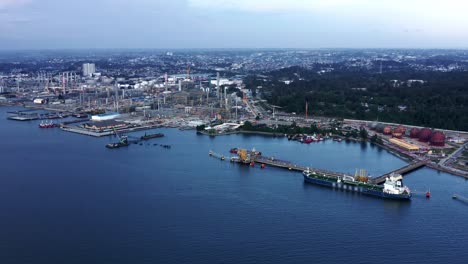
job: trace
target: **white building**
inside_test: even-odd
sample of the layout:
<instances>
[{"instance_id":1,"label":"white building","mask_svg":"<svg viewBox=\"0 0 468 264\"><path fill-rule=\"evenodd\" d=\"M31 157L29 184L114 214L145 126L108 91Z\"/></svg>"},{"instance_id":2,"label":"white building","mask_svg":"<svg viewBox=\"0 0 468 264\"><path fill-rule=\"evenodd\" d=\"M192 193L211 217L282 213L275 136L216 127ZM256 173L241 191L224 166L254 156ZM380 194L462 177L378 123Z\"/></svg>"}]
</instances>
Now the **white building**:
<instances>
[{"instance_id":1,"label":"white building","mask_svg":"<svg viewBox=\"0 0 468 264\"><path fill-rule=\"evenodd\" d=\"M110 112L112 113L107 113L95 115L91 116L91 120L94 121L100 121L111 120L116 118L120 116L120 114L118 113Z\"/></svg>"},{"instance_id":2,"label":"white building","mask_svg":"<svg viewBox=\"0 0 468 264\"><path fill-rule=\"evenodd\" d=\"M83 75L83 76L88 77L92 76L92 74L96 72L95 64L93 63L84 63L82 67Z\"/></svg>"}]
</instances>

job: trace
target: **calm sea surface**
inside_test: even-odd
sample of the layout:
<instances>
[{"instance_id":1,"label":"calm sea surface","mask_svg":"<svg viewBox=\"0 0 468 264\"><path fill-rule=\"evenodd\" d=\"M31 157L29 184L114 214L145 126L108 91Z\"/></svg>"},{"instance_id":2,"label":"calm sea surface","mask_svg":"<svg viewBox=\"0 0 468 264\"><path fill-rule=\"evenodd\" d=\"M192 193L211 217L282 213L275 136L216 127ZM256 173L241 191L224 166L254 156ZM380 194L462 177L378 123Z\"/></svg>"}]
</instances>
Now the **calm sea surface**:
<instances>
[{"instance_id":1,"label":"calm sea surface","mask_svg":"<svg viewBox=\"0 0 468 264\"><path fill-rule=\"evenodd\" d=\"M305 184L300 173L268 167L264 169L242 166L208 157L209 149L227 154L231 147L255 148L270 156L320 168L352 173L357 169L364 168L372 175L379 175L407 164L383 149L366 144L329 141L305 145L282 138L236 135L212 138L174 129L157 129L167 137L150 140L143 145L132 145L127 148L110 150L103 147L116 138L95 138L64 132L59 129L38 129L39 121L21 122L6 120L8 108L0 108L0 263L299 263L468 263L468 204L450 198L454 192L468 196L468 182L461 178L425 168L407 175L404 182L413 190L423 192L430 189L432 196L429 200L419 193L409 202L391 201ZM172 149L165 149L155 144L172 144ZM145 132L131 134L139 137Z\"/></svg>"}]
</instances>

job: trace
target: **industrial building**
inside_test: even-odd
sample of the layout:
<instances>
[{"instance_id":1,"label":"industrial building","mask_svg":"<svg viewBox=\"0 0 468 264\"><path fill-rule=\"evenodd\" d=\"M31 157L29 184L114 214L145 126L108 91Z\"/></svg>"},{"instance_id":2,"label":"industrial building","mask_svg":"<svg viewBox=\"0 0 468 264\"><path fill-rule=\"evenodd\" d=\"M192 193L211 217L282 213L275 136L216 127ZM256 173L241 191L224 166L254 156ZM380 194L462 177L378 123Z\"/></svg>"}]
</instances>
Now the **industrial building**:
<instances>
[{"instance_id":1,"label":"industrial building","mask_svg":"<svg viewBox=\"0 0 468 264\"><path fill-rule=\"evenodd\" d=\"M419 149L419 147L413 144L411 144L403 140L401 140L396 138L392 138L388 140L393 144L407 151L418 151Z\"/></svg>"},{"instance_id":2,"label":"industrial building","mask_svg":"<svg viewBox=\"0 0 468 264\"><path fill-rule=\"evenodd\" d=\"M91 77L96 71L95 64L93 63L84 63L82 66L82 70L84 78L85 77Z\"/></svg>"}]
</instances>

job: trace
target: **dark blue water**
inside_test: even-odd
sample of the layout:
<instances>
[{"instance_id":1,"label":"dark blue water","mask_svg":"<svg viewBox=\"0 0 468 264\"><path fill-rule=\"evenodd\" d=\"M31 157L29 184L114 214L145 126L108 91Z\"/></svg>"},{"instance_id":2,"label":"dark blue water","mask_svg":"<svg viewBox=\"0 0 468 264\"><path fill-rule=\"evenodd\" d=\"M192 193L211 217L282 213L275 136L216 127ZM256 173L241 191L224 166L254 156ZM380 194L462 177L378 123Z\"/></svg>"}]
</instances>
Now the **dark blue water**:
<instances>
[{"instance_id":1,"label":"dark blue water","mask_svg":"<svg viewBox=\"0 0 468 264\"><path fill-rule=\"evenodd\" d=\"M214 138L196 135L193 131L160 129L167 136L149 141L149 145L132 145L126 149L108 150L103 145L116 139L87 137L52 129L39 129L36 122L25 123L6 120L6 108L0 108L0 263L468 263L467 239L468 235L468 204L451 199L453 192L468 195L468 182L461 178L423 168L405 177L405 184L419 191L431 190L432 196L429 200L418 194L409 202L391 201L304 184L300 173L271 168L261 169L240 166L208 157L210 149L228 154L230 147L254 147L265 154L321 168L353 173L356 168L365 168L374 176L402 166L406 163L383 150L366 144L327 142L304 145L281 138L236 135ZM152 143L172 144L169 151Z\"/></svg>"}]
</instances>

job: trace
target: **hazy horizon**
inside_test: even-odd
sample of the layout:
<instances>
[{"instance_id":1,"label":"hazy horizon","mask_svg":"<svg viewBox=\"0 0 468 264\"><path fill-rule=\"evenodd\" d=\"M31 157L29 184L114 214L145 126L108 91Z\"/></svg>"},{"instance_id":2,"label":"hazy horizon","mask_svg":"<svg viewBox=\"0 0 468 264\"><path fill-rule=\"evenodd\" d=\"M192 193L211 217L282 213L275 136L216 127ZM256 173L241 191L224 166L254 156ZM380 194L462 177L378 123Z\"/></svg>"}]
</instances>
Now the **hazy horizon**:
<instances>
[{"instance_id":1,"label":"hazy horizon","mask_svg":"<svg viewBox=\"0 0 468 264\"><path fill-rule=\"evenodd\" d=\"M438 1L434 0L392 1L346 0L292 0L288 1L272 0L176 0L169 1L155 0L89 0L75 1L53 0L0 0L0 50L69 50L106 49L307 49L468 49L468 17L463 14L468 8L468 3L455 0Z\"/></svg>"}]
</instances>

